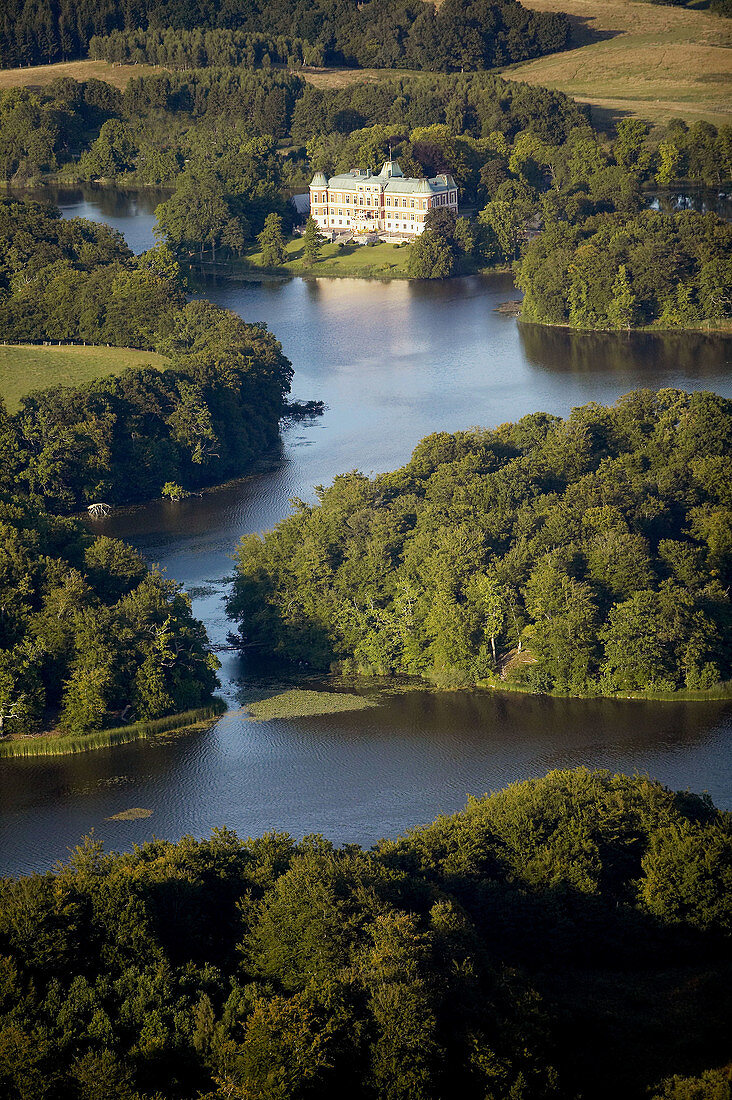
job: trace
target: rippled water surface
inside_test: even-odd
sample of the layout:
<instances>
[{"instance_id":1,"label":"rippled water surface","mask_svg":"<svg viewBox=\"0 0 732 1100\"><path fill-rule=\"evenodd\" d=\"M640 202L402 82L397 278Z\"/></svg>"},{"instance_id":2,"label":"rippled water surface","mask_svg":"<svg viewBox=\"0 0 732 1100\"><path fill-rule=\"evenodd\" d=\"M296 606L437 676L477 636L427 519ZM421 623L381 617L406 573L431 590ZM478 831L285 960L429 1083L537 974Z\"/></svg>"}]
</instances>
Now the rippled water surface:
<instances>
[{"instance_id":1,"label":"rippled water surface","mask_svg":"<svg viewBox=\"0 0 732 1100\"><path fill-rule=\"evenodd\" d=\"M0 761L2 871L47 868L91 828L111 847L126 848L151 836L203 835L219 824L251 836L272 828L294 833L323 832L334 840L368 843L462 806L466 797L554 768L580 764L651 773L674 787L708 790L720 805L732 806L732 771L729 754L732 712L728 705L559 700L469 692L435 694L422 690L387 694L375 709L303 719L253 723L240 709L245 700L280 689L224 650L223 687L232 709L211 731L64 758ZM205 295L252 320L266 321L295 365L293 396L326 401L324 417L284 429L282 454L266 471L176 505L161 501L114 515L97 529L126 538L187 586L215 644L225 645L228 628L222 605L237 540L243 533L267 529L287 514L291 496L313 499L313 488L345 470L383 471L405 462L419 439L429 432L500 423L540 409L560 414L590 400L609 402L637 386L712 389L730 396L729 341L707 336L582 335L524 325L493 310L515 294L509 277L429 283L294 279L270 283L226 282L206 286ZM57 197L66 216L80 214L115 223L137 252L150 245L155 197L76 191ZM146 820L113 822L108 817L132 806L153 810Z\"/></svg>"}]
</instances>

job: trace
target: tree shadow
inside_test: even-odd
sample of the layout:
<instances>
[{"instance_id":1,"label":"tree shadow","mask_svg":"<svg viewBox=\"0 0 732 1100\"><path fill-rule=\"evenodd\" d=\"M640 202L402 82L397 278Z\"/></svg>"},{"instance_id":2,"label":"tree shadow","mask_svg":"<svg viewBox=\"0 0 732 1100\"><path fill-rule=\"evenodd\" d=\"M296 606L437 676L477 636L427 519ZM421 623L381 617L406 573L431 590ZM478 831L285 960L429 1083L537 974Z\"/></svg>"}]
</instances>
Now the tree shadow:
<instances>
[{"instance_id":1,"label":"tree shadow","mask_svg":"<svg viewBox=\"0 0 732 1100\"><path fill-rule=\"evenodd\" d=\"M617 107L606 107L591 103L587 103L591 118L591 122L594 128L610 137L616 136L618 124L624 119L633 116L634 112L630 109L624 109Z\"/></svg>"},{"instance_id":2,"label":"tree shadow","mask_svg":"<svg viewBox=\"0 0 732 1100\"><path fill-rule=\"evenodd\" d=\"M624 30L600 29L593 26L591 17L580 16L572 14L565 14L570 24L570 40L569 49L575 49L598 42L612 39L626 33Z\"/></svg>"},{"instance_id":3,"label":"tree shadow","mask_svg":"<svg viewBox=\"0 0 732 1100\"><path fill-rule=\"evenodd\" d=\"M674 1074L697 1075L710 1066L724 1064L729 1056L726 1022L732 1014L732 964L727 943L719 936L687 926L667 924L614 896L590 895L564 884L541 888L501 880L506 872L496 864L475 875L438 876L435 885L457 899L473 920L491 965L522 973L544 1001L542 1012L551 1021L555 1056L568 1096L592 1096L594 1100L641 1100L647 1087ZM424 898L402 899L418 909Z\"/></svg>"}]
</instances>

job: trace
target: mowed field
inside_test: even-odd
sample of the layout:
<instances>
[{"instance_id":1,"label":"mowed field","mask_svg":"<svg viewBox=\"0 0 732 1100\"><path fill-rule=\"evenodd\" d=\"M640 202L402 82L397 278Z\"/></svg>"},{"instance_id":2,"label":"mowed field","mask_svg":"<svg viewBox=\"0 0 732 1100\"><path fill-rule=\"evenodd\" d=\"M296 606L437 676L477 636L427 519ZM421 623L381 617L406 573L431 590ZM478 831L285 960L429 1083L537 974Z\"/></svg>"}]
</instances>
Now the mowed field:
<instances>
[{"instance_id":1,"label":"mowed field","mask_svg":"<svg viewBox=\"0 0 732 1100\"><path fill-rule=\"evenodd\" d=\"M35 390L59 385L72 386L83 384L97 377L120 373L127 368L148 365L164 370L169 360L154 352L123 348L73 345L51 346L27 345L0 345L0 394L10 412L17 411L22 397Z\"/></svg>"},{"instance_id":2,"label":"mowed field","mask_svg":"<svg viewBox=\"0 0 732 1100\"><path fill-rule=\"evenodd\" d=\"M113 65L104 61L84 60L40 66L11 69L0 69L0 90L23 86L44 86L61 77L67 77L80 81L96 78L123 90L132 78L144 76L160 70L155 67L147 65Z\"/></svg>"},{"instance_id":3,"label":"mowed field","mask_svg":"<svg viewBox=\"0 0 732 1100\"><path fill-rule=\"evenodd\" d=\"M718 125L732 122L732 21L705 12L627 0L522 0L525 7L537 10L565 12L571 17L578 48L520 64L502 72L503 77L557 89L597 108L597 123L629 115L643 118L655 123L666 123L675 116L691 122L701 118Z\"/></svg>"}]
</instances>

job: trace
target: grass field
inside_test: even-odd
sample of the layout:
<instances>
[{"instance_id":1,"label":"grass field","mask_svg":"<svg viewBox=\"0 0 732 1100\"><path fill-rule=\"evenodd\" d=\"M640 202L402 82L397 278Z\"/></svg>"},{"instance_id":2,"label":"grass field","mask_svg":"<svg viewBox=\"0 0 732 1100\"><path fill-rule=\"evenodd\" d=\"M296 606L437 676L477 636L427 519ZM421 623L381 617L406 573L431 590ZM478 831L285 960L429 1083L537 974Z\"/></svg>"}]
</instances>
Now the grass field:
<instances>
[{"instance_id":1,"label":"grass field","mask_svg":"<svg viewBox=\"0 0 732 1100\"><path fill-rule=\"evenodd\" d=\"M11 412L16 411L23 396L33 391L58 385L71 386L79 385L98 377L119 373L128 368L150 365L163 370L168 361L157 353L125 348L71 345L55 346L20 345L0 345L0 394Z\"/></svg>"},{"instance_id":2,"label":"grass field","mask_svg":"<svg viewBox=\"0 0 732 1100\"><path fill-rule=\"evenodd\" d=\"M356 82L364 84L378 83L389 79L421 76L425 76L424 72L404 69L372 69L306 68L298 71L306 81L318 87L325 88L342 88Z\"/></svg>"},{"instance_id":3,"label":"grass field","mask_svg":"<svg viewBox=\"0 0 732 1100\"><path fill-rule=\"evenodd\" d=\"M309 274L321 276L360 277L385 277L394 278L407 277L409 246L397 247L390 243L382 243L372 246L361 246L350 243L340 248L336 243L328 243L323 246L320 259L308 266L303 259L304 243L302 238L297 237L286 244L287 262L281 267L276 269L278 273ZM261 266L261 252L252 250L245 258L250 266Z\"/></svg>"},{"instance_id":4,"label":"grass field","mask_svg":"<svg viewBox=\"0 0 732 1100\"><path fill-rule=\"evenodd\" d=\"M96 78L123 90L132 78L144 76L161 70L156 67L142 64L136 65L114 66L106 61L84 60L42 66L0 70L0 90L23 86L45 86L60 77L69 77L79 81L83 81Z\"/></svg>"},{"instance_id":5,"label":"grass field","mask_svg":"<svg viewBox=\"0 0 732 1100\"><path fill-rule=\"evenodd\" d=\"M544 11L561 11L570 15L578 48L523 63L501 73L504 77L560 90L595 107L596 123L610 122L631 114L656 123L666 123L673 117L681 117L690 122L703 118L717 125L732 122L732 25L729 20L702 11L621 0L523 0L524 7Z\"/></svg>"}]
</instances>

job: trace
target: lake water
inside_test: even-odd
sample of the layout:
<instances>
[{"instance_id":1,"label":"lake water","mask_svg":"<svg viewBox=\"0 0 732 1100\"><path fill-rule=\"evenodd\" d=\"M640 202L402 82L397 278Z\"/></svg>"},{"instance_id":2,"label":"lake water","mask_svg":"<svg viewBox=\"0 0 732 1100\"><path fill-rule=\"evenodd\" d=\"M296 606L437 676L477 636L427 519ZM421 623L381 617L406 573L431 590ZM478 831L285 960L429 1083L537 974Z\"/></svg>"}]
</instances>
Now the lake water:
<instances>
[{"instance_id":1,"label":"lake water","mask_svg":"<svg viewBox=\"0 0 732 1100\"><path fill-rule=\"evenodd\" d=\"M709 791L719 805L732 808L732 706L721 704L572 701L465 691L437 694L421 689L386 694L374 709L305 719L253 722L241 711L241 703L282 688L262 671L222 648L222 690L232 709L210 731L69 757L1 761L0 872L46 869L91 829L111 848L127 848L154 835L175 839L226 824L246 836L273 829L365 844L462 807L468 794L478 794L554 768L580 765L650 773L673 787ZM519 324L494 308L515 293L509 277L455 279L442 284L323 279L209 284L204 294L250 320L266 321L295 365L293 397L326 401L324 417L285 428L281 458L265 471L176 505L161 501L114 515L95 528L127 539L185 585L215 644L224 648L230 627L221 604L234 566L231 557L241 534L268 529L288 513L290 497L314 498L313 488L347 469L380 472L404 463L419 439L429 432L496 424L540 409L559 414L592 400L608 403L637 386L711 389L731 397L730 340L703 336L583 335ZM58 196L64 213L107 220L123 231L136 252L152 244L153 208L159 196L77 191ZM148 819L122 822L107 819L132 806L153 811Z\"/></svg>"}]
</instances>

